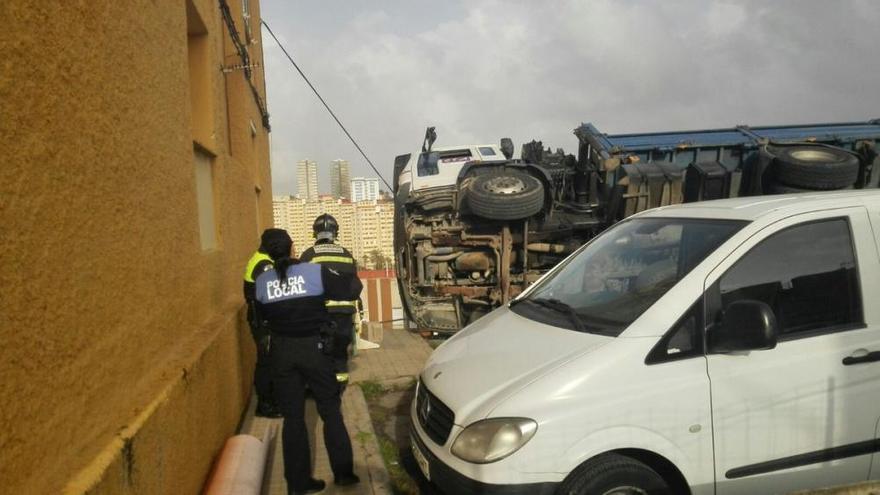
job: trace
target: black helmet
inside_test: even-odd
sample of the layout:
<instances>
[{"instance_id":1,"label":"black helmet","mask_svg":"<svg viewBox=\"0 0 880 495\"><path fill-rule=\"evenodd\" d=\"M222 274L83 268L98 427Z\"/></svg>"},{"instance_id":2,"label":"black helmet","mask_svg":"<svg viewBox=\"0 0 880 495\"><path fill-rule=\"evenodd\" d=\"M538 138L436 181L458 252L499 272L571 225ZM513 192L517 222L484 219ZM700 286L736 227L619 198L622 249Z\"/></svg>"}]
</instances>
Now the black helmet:
<instances>
[{"instance_id":1,"label":"black helmet","mask_svg":"<svg viewBox=\"0 0 880 495\"><path fill-rule=\"evenodd\" d=\"M320 239L324 239L332 241L337 237L339 228L338 224L335 218L328 214L324 213L316 218L313 224L313 233L316 238Z\"/></svg>"}]
</instances>

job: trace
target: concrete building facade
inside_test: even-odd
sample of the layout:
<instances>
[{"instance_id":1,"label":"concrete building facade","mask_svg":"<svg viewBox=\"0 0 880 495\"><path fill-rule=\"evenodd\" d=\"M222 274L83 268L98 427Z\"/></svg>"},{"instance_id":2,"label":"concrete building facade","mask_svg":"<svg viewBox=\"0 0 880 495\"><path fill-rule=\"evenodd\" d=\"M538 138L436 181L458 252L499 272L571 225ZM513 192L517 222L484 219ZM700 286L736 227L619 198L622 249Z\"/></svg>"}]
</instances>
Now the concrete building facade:
<instances>
[{"instance_id":1,"label":"concrete building facade","mask_svg":"<svg viewBox=\"0 0 880 495\"><path fill-rule=\"evenodd\" d=\"M362 201L353 204L354 216L353 220L354 242L352 250L362 267L372 269L380 269L393 268L393 203L385 201ZM381 259L376 258L373 253L377 251L381 254Z\"/></svg>"},{"instance_id":2,"label":"concrete building facade","mask_svg":"<svg viewBox=\"0 0 880 495\"><path fill-rule=\"evenodd\" d=\"M309 200L316 200L318 197L318 173L317 162L306 159L300 160L297 164L297 179L298 197Z\"/></svg>"},{"instance_id":3,"label":"concrete building facade","mask_svg":"<svg viewBox=\"0 0 880 495\"><path fill-rule=\"evenodd\" d=\"M298 197L282 196L273 197L274 226L287 230L294 242L294 249L297 254L314 244L315 239L312 232L313 221L320 215L326 213L334 216L340 225L339 242L346 247L353 245L354 233L351 228L353 215L351 204L348 200L344 200L327 195L321 195L316 201L309 201Z\"/></svg>"},{"instance_id":4,"label":"concrete building facade","mask_svg":"<svg viewBox=\"0 0 880 495\"><path fill-rule=\"evenodd\" d=\"M369 178L357 177L351 180L351 198L353 202L367 201L371 201L379 199L379 182L378 178Z\"/></svg>"},{"instance_id":5,"label":"concrete building facade","mask_svg":"<svg viewBox=\"0 0 880 495\"><path fill-rule=\"evenodd\" d=\"M275 227L287 229L294 241L295 249L298 253L314 243L311 230L314 219L320 214L327 213L335 217L340 227L339 242L351 251L357 260L360 267L365 269L386 268L378 265L371 255L375 249L381 254L388 269L393 267L393 201L366 201L357 203L323 194L316 202L288 196L277 196L273 198L273 208Z\"/></svg>"},{"instance_id":6,"label":"concrete building facade","mask_svg":"<svg viewBox=\"0 0 880 495\"><path fill-rule=\"evenodd\" d=\"M133 0L119 3L3 2L0 11L6 30L0 42L5 57L0 80L0 136L4 145L0 182L0 248L2 296L0 306L0 392L7 402L0 410L0 492L21 494L52 493L75 494L198 493L226 438L234 433L250 393L254 350L244 318L241 284L243 268L265 227L271 226L271 187L264 77L262 55L259 0Z\"/></svg>"},{"instance_id":7,"label":"concrete building facade","mask_svg":"<svg viewBox=\"0 0 880 495\"><path fill-rule=\"evenodd\" d=\"M331 195L337 198L352 199L351 188L351 182L349 164L347 160L338 159L332 161L330 180Z\"/></svg>"}]
</instances>

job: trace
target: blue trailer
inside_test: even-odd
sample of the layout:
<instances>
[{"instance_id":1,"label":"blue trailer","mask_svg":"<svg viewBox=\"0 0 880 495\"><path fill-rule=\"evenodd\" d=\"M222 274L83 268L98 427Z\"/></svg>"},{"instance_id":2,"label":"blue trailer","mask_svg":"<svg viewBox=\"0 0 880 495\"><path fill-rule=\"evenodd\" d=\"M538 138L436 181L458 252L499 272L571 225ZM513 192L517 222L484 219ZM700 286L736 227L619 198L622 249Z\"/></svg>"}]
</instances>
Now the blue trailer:
<instances>
[{"instance_id":1,"label":"blue trailer","mask_svg":"<svg viewBox=\"0 0 880 495\"><path fill-rule=\"evenodd\" d=\"M880 132L880 118L865 122L751 127L743 125L732 128L688 131L610 135L601 133L593 124L583 124L573 131L579 140L578 168L589 176L582 180L579 200L588 199L595 207L604 206L608 222L650 207L679 202L687 202L738 196L852 188L877 187L878 174L872 174Z\"/></svg>"}]
</instances>

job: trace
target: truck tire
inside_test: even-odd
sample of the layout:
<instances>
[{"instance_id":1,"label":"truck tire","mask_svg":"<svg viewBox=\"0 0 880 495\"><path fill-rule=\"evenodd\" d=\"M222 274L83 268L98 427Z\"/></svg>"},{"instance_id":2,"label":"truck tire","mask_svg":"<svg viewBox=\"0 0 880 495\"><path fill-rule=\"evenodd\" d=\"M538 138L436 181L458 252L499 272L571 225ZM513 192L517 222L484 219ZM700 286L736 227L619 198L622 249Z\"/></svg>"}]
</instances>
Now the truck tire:
<instances>
[{"instance_id":1,"label":"truck tire","mask_svg":"<svg viewBox=\"0 0 880 495\"><path fill-rule=\"evenodd\" d=\"M817 190L825 190L840 189L854 184L858 178L859 166L859 161L857 157L843 150L824 146L794 146L776 149L775 177L778 181L789 186Z\"/></svg>"},{"instance_id":2,"label":"truck tire","mask_svg":"<svg viewBox=\"0 0 880 495\"><path fill-rule=\"evenodd\" d=\"M561 495L634 495L638 494L661 495L671 495L672 491L663 478L656 472L646 465L629 457L617 454L606 454L589 460L574 471L564 480L557 493Z\"/></svg>"},{"instance_id":3,"label":"truck tire","mask_svg":"<svg viewBox=\"0 0 880 495\"><path fill-rule=\"evenodd\" d=\"M813 192L817 191L814 189L809 189L794 187L779 183L773 183L770 187L770 192L773 194L789 194L794 193Z\"/></svg>"},{"instance_id":4,"label":"truck tire","mask_svg":"<svg viewBox=\"0 0 880 495\"><path fill-rule=\"evenodd\" d=\"M779 183L773 183L770 187L770 194L780 194L803 193L812 193L821 192L824 190L809 189L797 187L794 187ZM855 187L851 185L843 188L835 189L836 190L851 190Z\"/></svg>"},{"instance_id":5,"label":"truck tire","mask_svg":"<svg viewBox=\"0 0 880 495\"><path fill-rule=\"evenodd\" d=\"M484 218L494 220L514 220L526 218L538 212L543 208L544 198L544 189L542 183L536 178L523 172L508 169L501 171L492 172L474 177L467 190L468 205L473 213Z\"/></svg>"}]
</instances>

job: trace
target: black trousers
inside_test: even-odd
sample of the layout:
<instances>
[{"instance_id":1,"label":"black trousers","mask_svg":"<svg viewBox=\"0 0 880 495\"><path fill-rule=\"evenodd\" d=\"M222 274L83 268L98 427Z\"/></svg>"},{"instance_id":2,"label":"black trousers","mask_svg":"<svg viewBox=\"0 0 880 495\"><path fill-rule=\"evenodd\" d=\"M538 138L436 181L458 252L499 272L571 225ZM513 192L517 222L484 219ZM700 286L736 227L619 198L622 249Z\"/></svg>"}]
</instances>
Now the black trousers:
<instances>
[{"instance_id":1,"label":"black trousers","mask_svg":"<svg viewBox=\"0 0 880 495\"><path fill-rule=\"evenodd\" d=\"M341 411L341 401L336 382L332 359L320 351L318 336L294 338L272 335L271 358L275 396L284 418L282 440L285 474L289 490L305 491L311 476L311 456L304 414L306 384L310 388L316 401L317 409L324 423L323 435L333 473L337 477L353 474L353 457L351 444Z\"/></svg>"},{"instance_id":2,"label":"black trousers","mask_svg":"<svg viewBox=\"0 0 880 495\"><path fill-rule=\"evenodd\" d=\"M258 404L262 402L273 402L274 400L272 389L271 366L269 354L262 350L258 340L258 332L251 323L251 333L257 349L256 356L256 361L254 373L254 386L258 401Z\"/></svg>"},{"instance_id":3,"label":"black trousers","mask_svg":"<svg viewBox=\"0 0 880 495\"><path fill-rule=\"evenodd\" d=\"M348 372L348 346L352 343L353 329L353 315L341 313L330 313L331 317L336 324L334 339L333 355L334 369L335 372Z\"/></svg>"}]
</instances>

